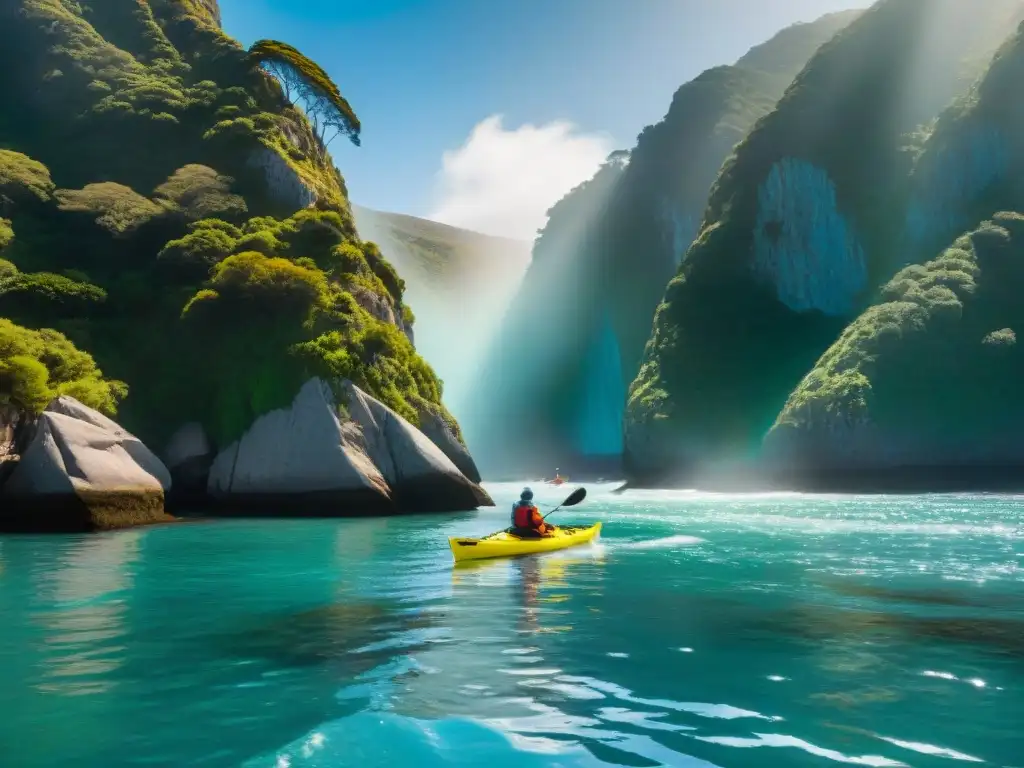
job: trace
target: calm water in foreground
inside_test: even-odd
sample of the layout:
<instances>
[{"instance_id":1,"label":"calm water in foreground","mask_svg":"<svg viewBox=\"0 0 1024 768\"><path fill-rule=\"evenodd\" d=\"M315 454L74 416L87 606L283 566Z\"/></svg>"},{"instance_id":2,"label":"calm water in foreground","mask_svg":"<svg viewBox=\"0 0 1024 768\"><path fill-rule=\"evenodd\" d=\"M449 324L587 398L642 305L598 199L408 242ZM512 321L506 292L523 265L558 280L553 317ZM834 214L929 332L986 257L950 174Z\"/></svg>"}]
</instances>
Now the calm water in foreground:
<instances>
[{"instance_id":1,"label":"calm water in foreground","mask_svg":"<svg viewBox=\"0 0 1024 768\"><path fill-rule=\"evenodd\" d=\"M446 536L486 533L503 526L517 486L491 486L499 509L445 516L345 521L233 521L170 526L95 536L0 537L0 764L3 768L159 766L333 767L434 766L864 766L1024 765L1024 498L968 496L897 497L724 496L674 492L633 492L618 497L595 485L583 506L557 513L563 522L605 520L599 545L541 557L453 569ZM540 501L558 501L567 491L540 492Z\"/></svg>"}]
</instances>

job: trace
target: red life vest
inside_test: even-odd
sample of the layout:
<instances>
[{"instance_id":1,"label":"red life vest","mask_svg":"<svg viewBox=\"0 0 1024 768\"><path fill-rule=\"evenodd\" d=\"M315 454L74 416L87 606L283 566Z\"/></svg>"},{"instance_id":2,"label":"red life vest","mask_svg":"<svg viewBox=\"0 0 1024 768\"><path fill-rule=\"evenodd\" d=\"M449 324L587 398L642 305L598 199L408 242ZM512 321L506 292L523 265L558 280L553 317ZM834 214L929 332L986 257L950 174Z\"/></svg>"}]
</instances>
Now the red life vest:
<instances>
[{"instance_id":1,"label":"red life vest","mask_svg":"<svg viewBox=\"0 0 1024 768\"><path fill-rule=\"evenodd\" d=\"M512 523L514 527L526 529L531 529L536 527L533 521L533 512L538 510L536 506L529 502L520 500L513 507Z\"/></svg>"}]
</instances>

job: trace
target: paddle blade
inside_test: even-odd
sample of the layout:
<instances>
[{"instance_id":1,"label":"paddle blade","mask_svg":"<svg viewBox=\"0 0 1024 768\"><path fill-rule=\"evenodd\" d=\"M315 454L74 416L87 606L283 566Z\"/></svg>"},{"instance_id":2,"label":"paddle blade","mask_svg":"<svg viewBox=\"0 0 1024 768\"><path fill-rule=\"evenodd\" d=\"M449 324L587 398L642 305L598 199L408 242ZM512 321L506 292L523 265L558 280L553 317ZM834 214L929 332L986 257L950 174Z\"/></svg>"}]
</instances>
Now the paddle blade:
<instances>
[{"instance_id":1,"label":"paddle blade","mask_svg":"<svg viewBox=\"0 0 1024 768\"><path fill-rule=\"evenodd\" d=\"M573 492L560 506L566 507L575 505L583 501L586 496L586 488L580 487Z\"/></svg>"}]
</instances>

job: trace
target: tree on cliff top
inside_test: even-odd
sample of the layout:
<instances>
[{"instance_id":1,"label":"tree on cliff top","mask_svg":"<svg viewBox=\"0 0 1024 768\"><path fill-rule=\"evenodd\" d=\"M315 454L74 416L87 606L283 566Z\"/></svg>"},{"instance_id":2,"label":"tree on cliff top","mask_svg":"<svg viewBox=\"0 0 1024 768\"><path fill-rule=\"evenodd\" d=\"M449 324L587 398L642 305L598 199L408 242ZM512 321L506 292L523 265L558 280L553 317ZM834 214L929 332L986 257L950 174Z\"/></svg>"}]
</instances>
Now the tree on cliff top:
<instances>
[{"instance_id":1,"label":"tree on cliff top","mask_svg":"<svg viewBox=\"0 0 1024 768\"><path fill-rule=\"evenodd\" d=\"M295 48L282 42L267 39L256 41L249 50L250 59L279 81L288 101L301 106L312 124L324 152L334 138L341 134L347 136L355 146L359 146L361 126L357 116L336 85L322 68Z\"/></svg>"}]
</instances>

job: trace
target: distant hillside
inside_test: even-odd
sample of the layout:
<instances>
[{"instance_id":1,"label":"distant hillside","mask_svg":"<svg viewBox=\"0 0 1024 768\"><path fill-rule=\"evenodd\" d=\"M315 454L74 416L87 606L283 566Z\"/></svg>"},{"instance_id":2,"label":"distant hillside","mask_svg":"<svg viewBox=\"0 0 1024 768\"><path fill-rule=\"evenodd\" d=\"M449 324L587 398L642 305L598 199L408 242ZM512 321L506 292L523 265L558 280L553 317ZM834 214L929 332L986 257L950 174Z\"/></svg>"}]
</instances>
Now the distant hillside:
<instances>
[{"instance_id":1,"label":"distant hillside","mask_svg":"<svg viewBox=\"0 0 1024 768\"><path fill-rule=\"evenodd\" d=\"M464 284L466 279L490 274L493 267L507 267L509 271L521 273L529 262L531 244L526 241L488 235L404 214L382 212L353 204L353 212L357 228L361 235L386 249L391 259L401 269L412 298L420 288L428 288L432 291L447 291Z\"/></svg>"},{"instance_id":2,"label":"distant hillside","mask_svg":"<svg viewBox=\"0 0 1024 768\"><path fill-rule=\"evenodd\" d=\"M400 272L406 284L405 297L416 316L415 341L417 349L430 363L445 383L445 402L458 412L460 401L476 370L475 365L518 287L531 259L530 242L487 235L408 215L382 212L353 205L353 214L360 237L379 245Z\"/></svg>"}]
</instances>

